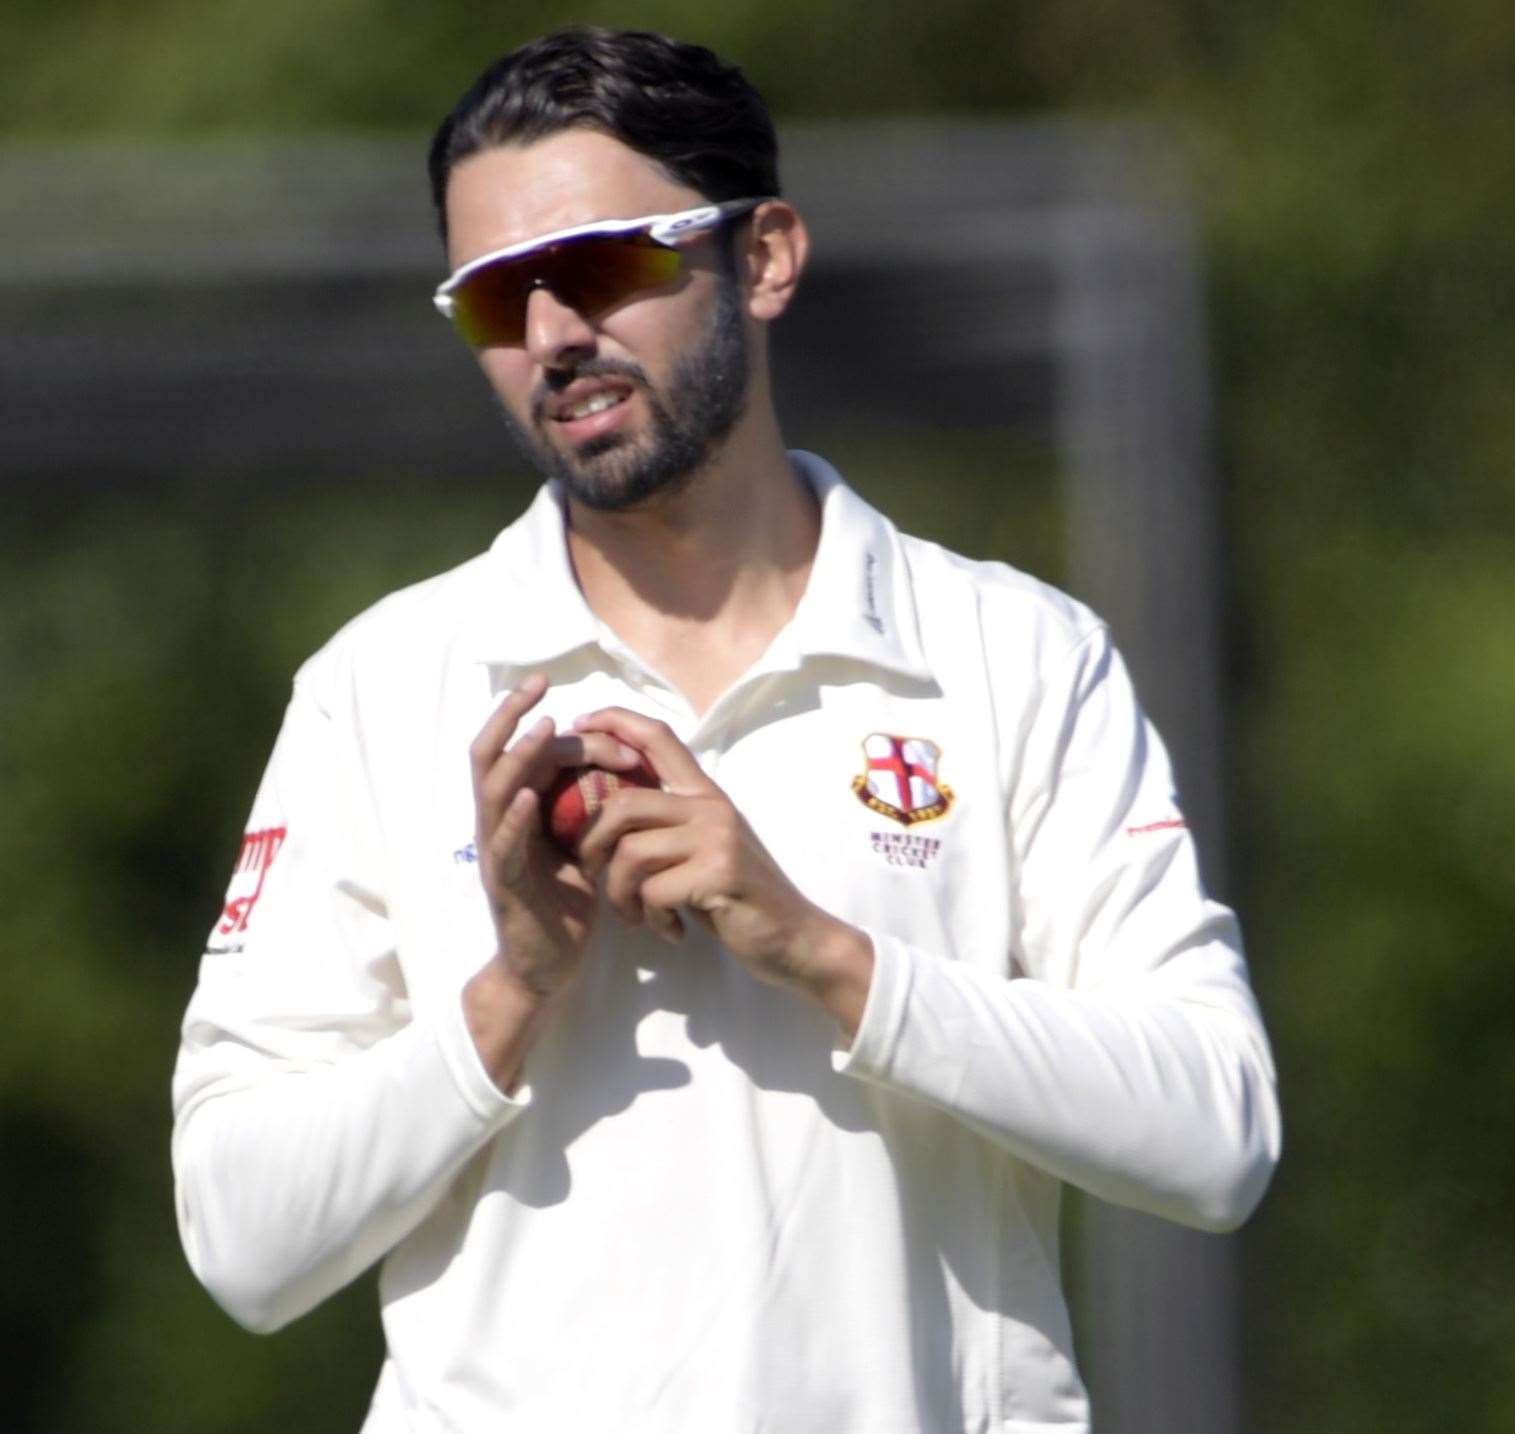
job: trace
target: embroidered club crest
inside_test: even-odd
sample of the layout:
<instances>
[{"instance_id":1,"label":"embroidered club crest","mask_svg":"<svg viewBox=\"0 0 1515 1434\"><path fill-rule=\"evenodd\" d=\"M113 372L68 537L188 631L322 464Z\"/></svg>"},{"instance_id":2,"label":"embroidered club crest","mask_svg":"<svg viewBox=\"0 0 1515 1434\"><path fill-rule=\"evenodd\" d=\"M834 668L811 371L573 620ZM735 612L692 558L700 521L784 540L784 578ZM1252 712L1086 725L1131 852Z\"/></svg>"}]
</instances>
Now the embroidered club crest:
<instances>
[{"instance_id":1,"label":"embroidered club crest","mask_svg":"<svg viewBox=\"0 0 1515 1434\"><path fill-rule=\"evenodd\" d=\"M874 733L864 739L865 770L853 780L852 788L858 799L875 812L908 827L945 816L955 798L951 789L939 779L940 748L929 739Z\"/></svg>"}]
</instances>

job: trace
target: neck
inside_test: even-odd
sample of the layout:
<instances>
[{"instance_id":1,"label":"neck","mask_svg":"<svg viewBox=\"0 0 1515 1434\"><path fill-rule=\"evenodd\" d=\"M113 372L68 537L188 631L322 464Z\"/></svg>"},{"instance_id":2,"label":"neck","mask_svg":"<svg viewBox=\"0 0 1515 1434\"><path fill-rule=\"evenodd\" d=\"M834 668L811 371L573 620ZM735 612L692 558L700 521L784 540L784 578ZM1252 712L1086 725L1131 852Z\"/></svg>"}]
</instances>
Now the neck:
<instances>
[{"instance_id":1,"label":"neck","mask_svg":"<svg viewBox=\"0 0 1515 1434\"><path fill-rule=\"evenodd\" d=\"M569 501L567 541L575 573L590 609L651 666L677 685L701 712L751 665L792 617L806 586L819 537L819 508L813 492L790 465L775 422L740 426L719 454L682 491L625 513L596 512Z\"/></svg>"},{"instance_id":2,"label":"neck","mask_svg":"<svg viewBox=\"0 0 1515 1434\"><path fill-rule=\"evenodd\" d=\"M627 607L639 607L683 622L722 623L745 609L755 619L790 600L777 625L787 620L804 587L820 530L816 498L790 464L775 422L739 426L719 454L680 491L625 513L598 512L569 501L568 549L589 607L613 626Z\"/></svg>"}]
</instances>

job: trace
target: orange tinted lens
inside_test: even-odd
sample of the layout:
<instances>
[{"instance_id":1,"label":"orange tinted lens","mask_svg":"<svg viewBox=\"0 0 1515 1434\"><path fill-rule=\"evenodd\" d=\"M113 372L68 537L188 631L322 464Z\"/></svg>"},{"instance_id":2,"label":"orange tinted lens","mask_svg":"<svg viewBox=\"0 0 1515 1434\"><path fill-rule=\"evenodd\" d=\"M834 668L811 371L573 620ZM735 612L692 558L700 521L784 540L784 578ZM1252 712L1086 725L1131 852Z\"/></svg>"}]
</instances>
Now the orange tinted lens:
<instances>
[{"instance_id":1,"label":"orange tinted lens","mask_svg":"<svg viewBox=\"0 0 1515 1434\"><path fill-rule=\"evenodd\" d=\"M509 261L485 266L477 271L452 293L454 323L462 336L471 346L482 347L494 344L520 344L524 333L525 297L530 285L530 273L523 264Z\"/></svg>"},{"instance_id":2,"label":"orange tinted lens","mask_svg":"<svg viewBox=\"0 0 1515 1434\"><path fill-rule=\"evenodd\" d=\"M561 301L589 318L639 291L669 282L680 272L680 252L638 234L626 237L592 237L571 241L514 259L482 267L453 293L455 322L464 339L475 347L521 344L524 340L527 299L532 287L546 287Z\"/></svg>"}]
</instances>

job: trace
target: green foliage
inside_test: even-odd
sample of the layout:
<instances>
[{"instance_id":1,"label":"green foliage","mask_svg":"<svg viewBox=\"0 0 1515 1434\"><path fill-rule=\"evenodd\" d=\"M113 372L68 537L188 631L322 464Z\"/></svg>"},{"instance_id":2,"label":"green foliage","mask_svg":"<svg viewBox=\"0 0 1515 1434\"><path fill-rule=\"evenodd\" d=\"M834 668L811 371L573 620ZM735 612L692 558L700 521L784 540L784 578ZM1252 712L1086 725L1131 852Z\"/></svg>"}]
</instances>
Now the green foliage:
<instances>
[{"instance_id":1,"label":"green foliage","mask_svg":"<svg viewBox=\"0 0 1515 1434\"><path fill-rule=\"evenodd\" d=\"M647 0L630 18L624 6L605 0L566 7L554 0L526 0L506 8L446 0L422 10L390 0L319 0L297 7L229 0L210 6L182 0L139 0L130 7L95 0L29 6L0 65L0 132L52 135L81 132L202 134L210 131L369 126L430 127L488 60L531 37L566 23L632 24L675 33L739 57L779 112L842 113L1022 107L1047 99L1035 69L1024 63L1026 23L1018 11L990 0L944 0L930 8L900 0L815 4L745 0L716 8L686 0ZM973 35L973 64L961 63L962 36Z\"/></svg>"},{"instance_id":2,"label":"green foliage","mask_svg":"<svg viewBox=\"0 0 1515 1434\"><path fill-rule=\"evenodd\" d=\"M179 1253L168 1159L168 1074L195 968L296 663L367 599L468 556L499 521L500 495L460 501L305 498L195 510L172 495L80 514L29 551L8 543L0 570L0 765L12 819L0 825L4 926L15 1012L0 1050L0 1207L9 1236L0 1317L21 1380L5 1411L7 1430L251 1434L255 1429L356 1429L377 1369L376 1295L368 1282L302 1323L297 1333L255 1342L214 1313Z\"/></svg>"},{"instance_id":3,"label":"green foliage","mask_svg":"<svg viewBox=\"0 0 1515 1434\"><path fill-rule=\"evenodd\" d=\"M1184 3L749 3L647 0L635 20L709 42L739 59L784 115L1125 106L1163 113L1187 151L1210 241L1220 456L1232 523L1236 817L1251 955L1280 1051L1289 1128L1287 1163L1249 1239L1254 1430L1494 1434L1515 1424L1515 1236L1506 1112L1515 1102L1509 934L1515 927L1515 679L1512 541L1515 537L1515 263L1515 11L1497 0ZM1 1047L3 1212L27 1234L0 1306L12 1350L72 1381L20 1384L6 1421L18 1430L352 1428L373 1361L367 1290L271 1341L252 1342L209 1315L174 1249L166 1171L166 1071L192 962L295 662L368 597L470 552L515 506L512 499L426 495L369 504L341 496L199 510L166 499L69 520L35 553L9 543L0 577L0 766L13 817L1 830L5 925L22 1010ZM383 126L425 130L489 56L568 17L558 4L400 6L393 0L315 0L306 6L23 0L10 7L0 67L0 134L174 134ZM1053 569L1059 544L1047 477L1030 460L1018 495L964 485L948 503L887 481L873 496L954 545ZM844 437L864 467L886 474L890 446ZM621 22L623 8L590 0L572 18Z\"/></svg>"},{"instance_id":4,"label":"green foliage","mask_svg":"<svg viewBox=\"0 0 1515 1434\"><path fill-rule=\"evenodd\" d=\"M1515 1103L1515 1069L1503 1023L1515 992L1507 951L1515 906L1515 765L1507 715L1515 702L1512 432L1511 221L1515 216L1515 112L1504 93L1515 39L1506 11L1464 3L1433 18L1424 7L1314 10L1254 31L1227 71L1231 90L1210 100L1197 152L1211 202L1223 451L1230 481L1238 629L1248 643L1236 707L1242 743L1238 779L1254 969L1275 1029L1289 1117L1289 1147L1280 1181L1250 1239L1259 1282L1256 1429L1358 1431L1504 1430L1515 1417L1510 1349L1515 1338L1515 1230L1504 1197L1515 1171L1499 1114ZM1456 1369L1427 1389L1425 1370Z\"/></svg>"},{"instance_id":5,"label":"green foliage","mask_svg":"<svg viewBox=\"0 0 1515 1434\"><path fill-rule=\"evenodd\" d=\"M1436 1421L1493 1432L1514 1415L1507 1352L1515 1332L1515 1235L1500 1195L1515 1174L1502 1128L1515 1088L1505 1022L1515 987L1506 953L1515 907L1515 759L1507 731L1515 680L1506 637L1513 617L1506 546L1475 538L1433 547L1408 537L1351 542L1328 532L1298 537L1289 564L1293 594L1263 707L1245 726L1255 867L1252 934L1294 1113L1289 1164L1263 1222L1275 1347L1266 1429L1293 1430L1307 1418L1333 1430L1428 1430ZM1454 1355L1461 1375L1427 1413L1404 1372Z\"/></svg>"}]
</instances>

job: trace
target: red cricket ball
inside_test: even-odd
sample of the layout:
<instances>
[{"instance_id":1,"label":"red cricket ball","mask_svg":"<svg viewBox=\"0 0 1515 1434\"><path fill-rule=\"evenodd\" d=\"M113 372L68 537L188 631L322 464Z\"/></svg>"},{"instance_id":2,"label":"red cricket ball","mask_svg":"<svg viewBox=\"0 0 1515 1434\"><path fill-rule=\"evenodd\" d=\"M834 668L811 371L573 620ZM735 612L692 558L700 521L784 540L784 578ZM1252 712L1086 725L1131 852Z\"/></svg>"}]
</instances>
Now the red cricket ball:
<instances>
[{"instance_id":1,"label":"red cricket ball","mask_svg":"<svg viewBox=\"0 0 1515 1434\"><path fill-rule=\"evenodd\" d=\"M617 772L590 765L562 769L542 798L545 828L551 839L568 854L574 855L586 829L609 795L623 784L658 789L661 784L653 771L644 762L625 772Z\"/></svg>"}]
</instances>

